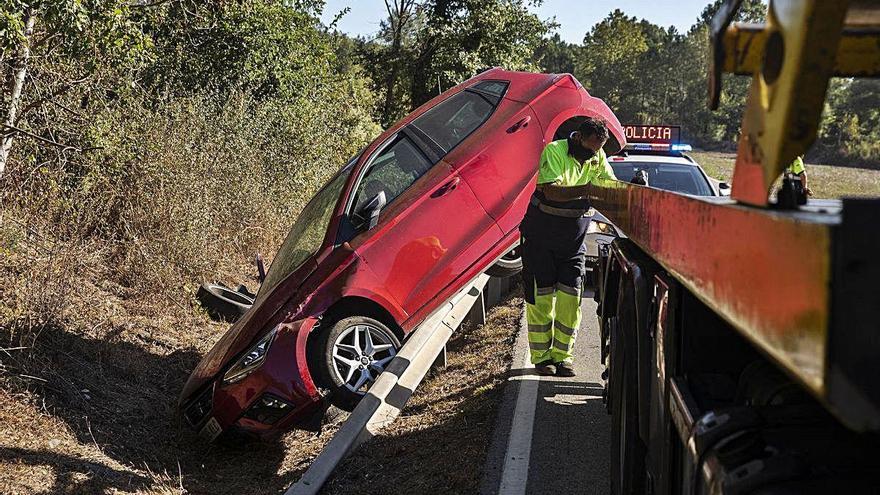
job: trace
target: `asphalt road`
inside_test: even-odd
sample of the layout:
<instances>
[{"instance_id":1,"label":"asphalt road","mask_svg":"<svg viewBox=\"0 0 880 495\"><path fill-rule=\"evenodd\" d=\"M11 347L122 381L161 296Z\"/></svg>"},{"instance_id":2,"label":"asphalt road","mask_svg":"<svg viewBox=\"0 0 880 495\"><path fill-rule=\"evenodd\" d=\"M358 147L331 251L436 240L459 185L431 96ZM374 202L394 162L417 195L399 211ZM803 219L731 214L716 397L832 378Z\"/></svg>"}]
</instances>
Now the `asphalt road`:
<instances>
[{"instance_id":1,"label":"asphalt road","mask_svg":"<svg viewBox=\"0 0 880 495\"><path fill-rule=\"evenodd\" d=\"M481 493L511 495L557 493L598 494L607 495L609 490L610 419L601 400L602 386L596 313L596 305L590 296L582 303L583 319L575 346L575 365L577 376L572 378L538 377L527 361L527 339L525 325L521 324L516 346L515 357L500 409L481 487Z\"/></svg>"}]
</instances>

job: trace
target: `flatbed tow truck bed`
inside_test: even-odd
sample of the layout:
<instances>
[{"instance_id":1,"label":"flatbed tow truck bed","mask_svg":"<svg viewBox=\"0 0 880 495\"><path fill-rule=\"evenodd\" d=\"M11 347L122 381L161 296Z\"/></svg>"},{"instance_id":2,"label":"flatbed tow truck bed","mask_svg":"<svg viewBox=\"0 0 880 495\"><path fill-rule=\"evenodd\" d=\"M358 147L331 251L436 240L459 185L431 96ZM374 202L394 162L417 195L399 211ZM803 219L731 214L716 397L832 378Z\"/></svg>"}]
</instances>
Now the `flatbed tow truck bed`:
<instances>
[{"instance_id":1,"label":"flatbed tow truck bed","mask_svg":"<svg viewBox=\"0 0 880 495\"><path fill-rule=\"evenodd\" d=\"M744 118L730 198L695 197L617 181L601 181L590 187L591 204L626 234L600 250L596 277L601 356L606 372L605 401L612 418L612 494L653 493L880 493L880 332L880 199L810 200L798 207L796 178L783 180L784 201L770 202L769 191L786 166L814 143L830 77L880 76L880 1L870 0L829 2L820 0L770 1L766 25L731 24L741 1L729 0L722 5L712 25L713 48L709 104L718 105L722 71L753 76Z\"/></svg>"}]
</instances>

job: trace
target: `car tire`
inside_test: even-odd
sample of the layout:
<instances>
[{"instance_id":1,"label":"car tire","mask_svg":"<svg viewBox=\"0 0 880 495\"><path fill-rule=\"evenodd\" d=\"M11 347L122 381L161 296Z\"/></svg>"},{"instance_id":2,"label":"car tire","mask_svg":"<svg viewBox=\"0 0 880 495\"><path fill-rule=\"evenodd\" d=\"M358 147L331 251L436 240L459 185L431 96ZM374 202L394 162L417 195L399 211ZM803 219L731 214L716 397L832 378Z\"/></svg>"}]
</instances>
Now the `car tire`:
<instances>
[{"instance_id":1,"label":"car tire","mask_svg":"<svg viewBox=\"0 0 880 495\"><path fill-rule=\"evenodd\" d=\"M250 309L254 301L252 297L219 284L211 284L205 283L200 286L196 294L196 298L212 318L230 322L235 322Z\"/></svg>"},{"instance_id":2,"label":"car tire","mask_svg":"<svg viewBox=\"0 0 880 495\"><path fill-rule=\"evenodd\" d=\"M503 278L516 275L521 272L523 264L521 254L521 245L517 244L515 247L506 253L491 266L486 270L486 274L491 276Z\"/></svg>"},{"instance_id":3,"label":"car tire","mask_svg":"<svg viewBox=\"0 0 880 495\"><path fill-rule=\"evenodd\" d=\"M363 316L355 316L345 318L331 324L326 331L321 332L316 351L321 353L318 360L320 380L330 391L329 399L332 404L347 411L352 411L372 384L397 353L401 346L400 341L395 333L385 324L375 319Z\"/></svg>"},{"instance_id":4,"label":"car tire","mask_svg":"<svg viewBox=\"0 0 880 495\"><path fill-rule=\"evenodd\" d=\"M611 440L611 494L616 495L635 495L645 493L645 460L646 450L638 435L638 397L636 373L635 347L623 334L629 323L620 319L623 315L619 314L609 329L610 351L608 356L609 362L608 397L612 419Z\"/></svg>"}]
</instances>

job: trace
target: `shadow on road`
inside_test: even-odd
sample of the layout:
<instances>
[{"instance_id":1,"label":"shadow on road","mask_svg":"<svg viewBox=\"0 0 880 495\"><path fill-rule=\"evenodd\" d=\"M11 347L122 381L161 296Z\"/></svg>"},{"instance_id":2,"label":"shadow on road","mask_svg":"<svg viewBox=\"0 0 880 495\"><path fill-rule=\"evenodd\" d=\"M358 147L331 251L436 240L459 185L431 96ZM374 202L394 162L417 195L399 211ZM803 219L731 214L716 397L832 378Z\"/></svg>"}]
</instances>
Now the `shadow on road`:
<instances>
[{"instance_id":1,"label":"shadow on road","mask_svg":"<svg viewBox=\"0 0 880 495\"><path fill-rule=\"evenodd\" d=\"M599 383L580 381L567 381L551 378L539 382L533 441L533 456L529 472L527 493L567 493L607 495L610 489L608 481L608 460L610 449L607 433L611 422L601 399L603 389ZM563 452L564 456L553 457L553 452Z\"/></svg>"}]
</instances>

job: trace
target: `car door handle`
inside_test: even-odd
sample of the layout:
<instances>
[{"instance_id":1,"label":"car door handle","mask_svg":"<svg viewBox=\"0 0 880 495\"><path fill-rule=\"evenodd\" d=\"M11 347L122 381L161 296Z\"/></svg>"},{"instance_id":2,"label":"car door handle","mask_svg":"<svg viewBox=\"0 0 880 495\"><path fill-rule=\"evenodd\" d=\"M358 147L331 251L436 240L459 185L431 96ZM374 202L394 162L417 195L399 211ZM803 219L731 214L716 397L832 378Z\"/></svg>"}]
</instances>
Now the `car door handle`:
<instances>
[{"instance_id":1,"label":"car door handle","mask_svg":"<svg viewBox=\"0 0 880 495\"><path fill-rule=\"evenodd\" d=\"M457 176L452 179L438 188L431 196L432 198L436 198L447 194L453 190L458 186L461 181L460 177Z\"/></svg>"},{"instance_id":2,"label":"car door handle","mask_svg":"<svg viewBox=\"0 0 880 495\"><path fill-rule=\"evenodd\" d=\"M513 133L523 128L527 127L531 119L531 116L526 116L509 128L507 129L507 133Z\"/></svg>"}]
</instances>

